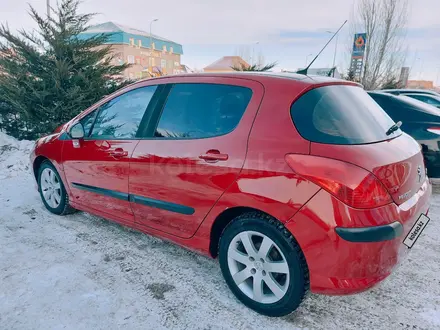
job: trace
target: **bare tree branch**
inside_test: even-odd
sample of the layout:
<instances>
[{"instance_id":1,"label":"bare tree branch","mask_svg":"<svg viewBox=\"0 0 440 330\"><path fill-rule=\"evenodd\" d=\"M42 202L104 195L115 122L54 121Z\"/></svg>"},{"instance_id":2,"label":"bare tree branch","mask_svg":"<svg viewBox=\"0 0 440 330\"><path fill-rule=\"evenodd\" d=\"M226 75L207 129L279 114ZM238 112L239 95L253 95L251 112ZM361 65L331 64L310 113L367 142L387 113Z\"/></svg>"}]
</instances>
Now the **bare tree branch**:
<instances>
[{"instance_id":1,"label":"bare tree branch","mask_svg":"<svg viewBox=\"0 0 440 330\"><path fill-rule=\"evenodd\" d=\"M369 90L378 88L385 83L390 81L391 77L396 77L400 68L404 63L406 55L406 48L403 47L406 31L406 27L408 15L408 0L359 0L357 7L353 15L351 30L357 32L365 32L367 35L367 44L364 56L364 64L361 81L365 88Z\"/></svg>"}]
</instances>

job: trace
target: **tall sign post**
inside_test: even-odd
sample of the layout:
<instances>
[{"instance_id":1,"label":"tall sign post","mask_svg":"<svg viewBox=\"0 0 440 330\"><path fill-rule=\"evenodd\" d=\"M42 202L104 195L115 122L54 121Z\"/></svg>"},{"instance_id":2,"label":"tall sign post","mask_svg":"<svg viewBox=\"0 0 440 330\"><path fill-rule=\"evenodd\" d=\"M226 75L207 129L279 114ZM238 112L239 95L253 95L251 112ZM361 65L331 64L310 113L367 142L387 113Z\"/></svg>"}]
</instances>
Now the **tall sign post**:
<instances>
[{"instance_id":1,"label":"tall sign post","mask_svg":"<svg viewBox=\"0 0 440 330\"><path fill-rule=\"evenodd\" d=\"M364 60L364 57L367 40L367 33L357 33L354 35L354 39L352 53L350 71L354 72L354 76L357 80L361 79Z\"/></svg>"},{"instance_id":2,"label":"tall sign post","mask_svg":"<svg viewBox=\"0 0 440 330\"><path fill-rule=\"evenodd\" d=\"M399 88L406 88L408 83L409 75L410 68L408 67L402 67L401 70L401 72L399 80Z\"/></svg>"}]
</instances>

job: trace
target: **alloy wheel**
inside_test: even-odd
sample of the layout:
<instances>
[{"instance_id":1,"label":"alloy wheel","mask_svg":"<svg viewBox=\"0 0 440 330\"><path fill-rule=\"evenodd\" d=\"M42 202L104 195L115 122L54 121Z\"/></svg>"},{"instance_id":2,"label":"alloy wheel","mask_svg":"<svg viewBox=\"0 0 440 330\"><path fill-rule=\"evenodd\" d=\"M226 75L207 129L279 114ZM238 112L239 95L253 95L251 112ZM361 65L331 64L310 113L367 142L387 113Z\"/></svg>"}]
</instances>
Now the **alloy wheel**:
<instances>
[{"instance_id":1,"label":"alloy wheel","mask_svg":"<svg viewBox=\"0 0 440 330\"><path fill-rule=\"evenodd\" d=\"M290 276L289 267L285 257L281 250L274 241L267 236L261 233L253 231L243 231L235 236L230 242L227 255L228 259L228 267L233 280L240 290L247 296L257 302L265 304L270 304L275 303L284 297L289 287Z\"/></svg>"},{"instance_id":2,"label":"alloy wheel","mask_svg":"<svg viewBox=\"0 0 440 330\"><path fill-rule=\"evenodd\" d=\"M43 197L47 204L52 208L56 208L60 205L61 201L61 185L57 175L51 168L46 168L41 172L40 183Z\"/></svg>"}]
</instances>

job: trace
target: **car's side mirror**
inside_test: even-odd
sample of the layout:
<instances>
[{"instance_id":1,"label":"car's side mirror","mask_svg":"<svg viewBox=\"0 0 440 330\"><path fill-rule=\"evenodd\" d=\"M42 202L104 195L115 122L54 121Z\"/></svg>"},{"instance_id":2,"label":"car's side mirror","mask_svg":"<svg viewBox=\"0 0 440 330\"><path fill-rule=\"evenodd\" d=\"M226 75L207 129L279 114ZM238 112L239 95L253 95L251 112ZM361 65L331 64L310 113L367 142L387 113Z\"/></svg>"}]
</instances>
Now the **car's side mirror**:
<instances>
[{"instance_id":1,"label":"car's side mirror","mask_svg":"<svg viewBox=\"0 0 440 330\"><path fill-rule=\"evenodd\" d=\"M72 139L80 139L84 138L85 132L82 123L79 122L70 128L70 129L69 133Z\"/></svg>"}]
</instances>

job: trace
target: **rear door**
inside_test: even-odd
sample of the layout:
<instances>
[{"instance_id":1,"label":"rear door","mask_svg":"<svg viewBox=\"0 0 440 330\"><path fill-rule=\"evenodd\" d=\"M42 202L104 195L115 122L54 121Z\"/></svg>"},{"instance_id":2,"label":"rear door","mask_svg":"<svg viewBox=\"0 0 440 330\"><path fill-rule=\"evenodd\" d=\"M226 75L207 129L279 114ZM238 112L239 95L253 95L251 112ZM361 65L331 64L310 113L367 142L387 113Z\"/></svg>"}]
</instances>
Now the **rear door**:
<instances>
[{"instance_id":1,"label":"rear door","mask_svg":"<svg viewBox=\"0 0 440 330\"><path fill-rule=\"evenodd\" d=\"M80 140L78 144L68 140L64 141L63 152L63 162L65 174L73 197L73 202L88 207L110 214L119 218L121 222L132 224L134 219L133 214L128 198L128 186L129 164L130 157L139 141L136 135L140 124L146 112L147 107L156 90L156 86L149 86L131 90L110 100L81 119L85 130L85 138Z\"/></svg>"},{"instance_id":2,"label":"rear door","mask_svg":"<svg viewBox=\"0 0 440 330\"><path fill-rule=\"evenodd\" d=\"M292 105L291 114L297 128L301 135L311 141L311 154L328 158L337 159L357 165L373 173L381 181L397 204L401 204L413 196L425 181L425 169L421 152L418 143L399 129L388 131L395 123L371 97L360 87L337 85L317 88L308 92Z\"/></svg>"},{"instance_id":3,"label":"rear door","mask_svg":"<svg viewBox=\"0 0 440 330\"><path fill-rule=\"evenodd\" d=\"M136 222L140 225L150 227L177 236L187 238L194 234L206 215L227 188L236 180L245 160L249 132L263 96L263 86L257 82L241 79L202 77L167 79L169 92L162 108L157 109L156 118L137 146L132 156L130 168L129 191Z\"/></svg>"}]
</instances>

